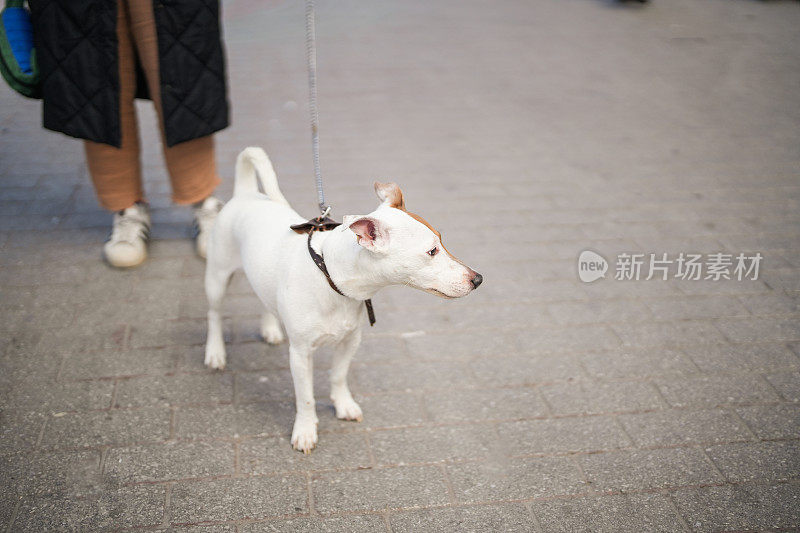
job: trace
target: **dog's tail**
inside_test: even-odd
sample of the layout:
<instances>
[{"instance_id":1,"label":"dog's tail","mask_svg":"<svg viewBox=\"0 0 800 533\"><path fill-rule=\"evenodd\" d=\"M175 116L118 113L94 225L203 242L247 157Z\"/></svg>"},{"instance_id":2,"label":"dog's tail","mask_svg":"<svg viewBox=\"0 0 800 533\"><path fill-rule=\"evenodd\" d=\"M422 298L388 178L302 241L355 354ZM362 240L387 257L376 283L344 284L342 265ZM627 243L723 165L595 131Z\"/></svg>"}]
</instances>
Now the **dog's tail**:
<instances>
[{"instance_id":1,"label":"dog's tail","mask_svg":"<svg viewBox=\"0 0 800 533\"><path fill-rule=\"evenodd\" d=\"M261 147L247 147L237 157L234 196L243 192L256 192L258 188L258 181L260 181L262 188L270 200L288 205L287 201L282 194L277 183L277 176L267 155Z\"/></svg>"}]
</instances>

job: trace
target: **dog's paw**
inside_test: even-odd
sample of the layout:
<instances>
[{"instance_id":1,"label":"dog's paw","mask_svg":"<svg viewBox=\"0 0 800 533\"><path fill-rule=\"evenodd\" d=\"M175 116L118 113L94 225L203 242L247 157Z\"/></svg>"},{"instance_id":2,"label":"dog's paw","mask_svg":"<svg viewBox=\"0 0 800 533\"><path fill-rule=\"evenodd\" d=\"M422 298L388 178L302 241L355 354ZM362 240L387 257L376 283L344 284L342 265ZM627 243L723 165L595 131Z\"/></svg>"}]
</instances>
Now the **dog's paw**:
<instances>
[{"instance_id":1,"label":"dog's paw","mask_svg":"<svg viewBox=\"0 0 800 533\"><path fill-rule=\"evenodd\" d=\"M206 346L205 357L205 364L208 368L223 370L226 363L226 356L224 344L223 345L213 344L209 344Z\"/></svg>"},{"instance_id":2,"label":"dog's paw","mask_svg":"<svg viewBox=\"0 0 800 533\"><path fill-rule=\"evenodd\" d=\"M283 343L286 339L285 335L279 327L275 328L261 328L261 335L265 342L271 345L278 345Z\"/></svg>"},{"instance_id":3,"label":"dog's paw","mask_svg":"<svg viewBox=\"0 0 800 533\"><path fill-rule=\"evenodd\" d=\"M309 454L315 447L318 440L317 433L317 424L310 420L302 420L296 419L294 425L291 440L292 447L296 450L303 452L305 454Z\"/></svg>"},{"instance_id":4,"label":"dog's paw","mask_svg":"<svg viewBox=\"0 0 800 533\"><path fill-rule=\"evenodd\" d=\"M265 342L272 345L277 345L283 343L286 339L282 329L275 319L270 317L271 318L262 320L260 331L261 335Z\"/></svg>"},{"instance_id":5,"label":"dog's paw","mask_svg":"<svg viewBox=\"0 0 800 533\"><path fill-rule=\"evenodd\" d=\"M363 414L361 409L357 402L351 398L338 401L334 400L334 405L336 413L336 417L340 419L345 420L360 422L363 420Z\"/></svg>"}]
</instances>

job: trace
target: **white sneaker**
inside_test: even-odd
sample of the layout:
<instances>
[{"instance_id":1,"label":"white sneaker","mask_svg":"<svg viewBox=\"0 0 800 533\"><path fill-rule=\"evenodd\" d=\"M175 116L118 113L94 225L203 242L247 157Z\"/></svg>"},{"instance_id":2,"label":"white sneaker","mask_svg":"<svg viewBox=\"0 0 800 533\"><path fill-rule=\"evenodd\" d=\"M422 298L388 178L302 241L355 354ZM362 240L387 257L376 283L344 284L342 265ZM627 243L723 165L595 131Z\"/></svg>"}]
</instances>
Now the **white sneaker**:
<instances>
[{"instance_id":1,"label":"white sneaker","mask_svg":"<svg viewBox=\"0 0 800 533\"><path fill-rule=\"evenodd\" d=\"M150 227L150 218L146 205L142 203L137 203L127 209L117 212L114 216L111 236L104 246L104 255L110 265L120 268L127 268L137 266L147 258L147 243L149 239Z\"/></svg>"},{"instance_id":2,"label":"white sneaker","mask_svg":"<svg viewBox=\"0 0 800 533\"><path fill-rule=\"evenodd\" d=\"M195 241L197 254L204 259L206 259L208 242L211 230L218 214L224 205L222 201L213 196L210 196L201 203L194 207L195 229L196 234Z\"/></svg>"}]
</instances>

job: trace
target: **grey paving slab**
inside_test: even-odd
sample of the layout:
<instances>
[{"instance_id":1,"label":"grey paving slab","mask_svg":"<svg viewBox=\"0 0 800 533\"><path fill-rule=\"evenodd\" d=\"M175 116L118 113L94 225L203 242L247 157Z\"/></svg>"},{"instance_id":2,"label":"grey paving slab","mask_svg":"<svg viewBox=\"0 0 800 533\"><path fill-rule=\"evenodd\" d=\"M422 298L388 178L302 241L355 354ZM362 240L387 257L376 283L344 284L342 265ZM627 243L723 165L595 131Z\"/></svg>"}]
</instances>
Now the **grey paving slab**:
<instances>
[{"instance_id":1,"label":"grey paving slab","mask_svg":"<svg viewBox=\"0 0 800 533\"><path fill-rule=\"evenodd\" d=\"M582 456L578 459L592 486L599 491L628 491L655 488L714 483L722 483L723 479L701 451L695 448L675 448L669 449L624 451Z\"/></svg>"},{"instance_id":2,"label":"grey paving slab","mask_svg":"<svg viewBox=\"0 0 800 533\"><path fill-rule=\"evenodd\" d=\"M766 375L766 379L785 400L797 403L800 402L800 372L780 372Z\"/></svg>"},{"instance_id":3,"label":"grey paving slab","mask_svg":"<svg viewBox=\"0 0 800 533\"><path fill-rule=\"evenodd\" d=\"M58 330L72 327L77 317L77 311L74 306L61 304L57 305L34 304L14 309L10 309L5 313L6 319L2 326L2 331L6 334L12 334L18 331L28 324L35 320L40 327L42 331L53 330ZM36 291L36 286L31 288Z\"/></svg>"},{"instance_id":4,"label":"grey paving slab","mask_svg":"<svg viewBox=\"0 0 800 533\"><path fill-rule=\"evenodd\" d=\"M229 295L224 299L222 309L225 316L235 317L237 323L244 317L250 317L259 316L262 310L262 305L254 293L242 295ZM204 291L194 292L187 291L181 295L178 301L178 318L206 318L208 302ZM194 258L184 257L179 259L183 261L183 268L181 275L186 278L203 278L205 271L205 263ZM192 265L191 269L188 265Z\"/></svg>"},{"instance_id":5,"label":"grey paving slab","mask_svg":"<svg viewBox=\"0 0 800 533\"><path fill-rule=\"evenodd\" d=\"M410 335L404 338L410 356L415 359L434 360L442 358L451 358L455 359L486 355L508 355L518 353L520 349L516 335L504 335L490 334L478 337L466 336L457 332L451 333L427 333L420 335Z\"/></svg>"},{"instance_id":6,"label":"grey paving slab","mask_svg":"<svg viewBox=\"0 0 800 533\"><path fill-rule=\"evenodd\" d=\"M633 284L625 282L609 283L595 283L582 287L586 292L590 299L602 298L603 299L632 299L646 297L666 297L678 295L680 292L676 285L671 283L665 283L661 281L652 281ZM576 253L579 253L581 247L576 242ZM572 213L573 218L578 213ZM600 217L603 214L598 213Z\"/></svg>"},{"instance_id":7,"label":"grey paving slab","mask_svg":"<svg viewBox=\"0 0 800 533\"><path fill-rule=\"evenodd\" d=\"M385 362L404 361L408 356L408 350L406 346L406 339L398 337L385 337L387 336L376 337L364 336L357 353L354 358L354 363L372 363Z\"/></svg>"},{"instance_id":8,"label":"grey paving slab","mask_svg":"<svg viewBox=\"0 0 800 533\"><path fill-rule=\"evenodd\" d=\"M184 349L177 347L170 348L118 351L109 350L103 351L70 353L66 355L59 376L64 381L98 378L125 377L144 375L163 374L173 370L178 362Z\"/></svg>"},{"instance_id":9,"label":"grey paving slab","mask_svg":"<svg viewBox=\"0 0 800 533\"><path fill-rule=\"evenodd\" d=\"M204 344L206 321L201 319L183 319L181 320L164 320L142 324L131 324L130 329L130 346L134 348L159 348L171 346L187 346ZM230 342L232 338L230 321L224 320L224 327L225 342Z\"/></svg>"},{"instance_id":10,"label":"grey paving slab","mask_svg":"<svg viewBox=\"0 0 800 533\"><path fill-rule=\"evenodd\" d=\"M314 475L311 483L316 510L322 513L364 510L377 510L393 508L439 505L449 503L448 492L443 473L440 469L434 466L412 467L400 468L386 468Z\"/></svg>"},{"instance_id":11,"label":"grey paving slab","mask_svg":"<svg viewBox=\"0 0 800 533\"><path fill-rule=\"evenodd\" d=\"M688 295L700 296L701 295L726 294L740 296L746 294L751 295L760 295L769 294L772 289L765 284L763 280L760 279L756 281L747 281L724 283L709 280L685 281L678 283L679 290Z\"/></svg>"},{"instance_id":12,"label":"grey paving slab","mask_svg":"<svg viewBox=\"0 0 800 533\"><path fill-rule=\"evenodd\" d=\"M800 425L800 405L769 405L767 406L754 406L735 409L738 414L758 437L764 439L792 438L797 436Z\"/></svg>"},{"instance_id":13,"label":"grey paving slab","mask_svg":"<svg viewBox=\"0 0 800 533\"><path fill-rule=\"evenodd\" d=\"M582 287L577 286L572 280L566 281L562 279L543 281L539 279L530 279L526 276L522 281L518 279L505 279L501 277L494 279L493 290L486 298L490 298L494 301L501 302L507 301L511 298L522 297L534 303L539 305L554 301L577 300L582 300L586 298L586 294ZM520 246L514 243L510 243L509 250L519 250ZM552 258L545 251L540 249L539 256L545 255L548 260ZM535 248L534 244L529 247ZM519 257L520 261L525 258Z\"/></svg>"},{"instance_id":14,"label":"grey paving slab","mask_svg":"<svg viewBox=\"0 0 800 533\"><path fill-rule=\"evenodd\" d=\"M614 332L619 336L624 345L633 347L666 346L670 347L681 346L693 346L700 343L724 342L726 339L712 323L696 321L674 321L670 322L656 322L644 324L617 324L613 325Z\"/></svg>"},{"instance_id":15,"label":"grey paving slab","mask_svg":"<svg viewBox=\"0 0 800 533\"><path fill-rule=\"evenodd\" d=\"M779 399L774 391L759 375L750 374L746 375L730 376L722 375L706 376L681 380L656 380L656 384L666 400L673 406L702 406L711 407L719 405L777 401Z\"/></svg>"},{"instance_id":16,"label":"grey paving slab","mask_svg":"<svg viewBox=\"0 0 800 533\"><path fill-rule=\"evenodd\" d=\"M401 464L477 458L498 455L507 451L504 441L491 425L477 425L410 428L369 432L369 438L372 451L378 464Z\"/></svg>"},{"instance_id":17,"label":"grey paving slab","mask_svg":"<svg viewBox=\"0 0 800 533\"><path fill-rule=\"evenodd\" d=\"M719 373L735 371L745 371L760 370L773 371L779 369L794 369L800 366L800 359L783 343L770 342L757 344L737 344L701 345L686 348L686 352L692 360L703 372L712 373Z\"/></svg>"},{"instance_id":18,"label":"grey paving slab","mask_svg":"<svg viewBox=\"0 0 800 533\"><path fill-rule=\"evenodd\" d=\"M81 497L101 490L100 481L100 451L75 451L74 452L36 453L27 453L21 452L0 457L4 479L4 487L9 494L17 496L45 496L49 495Z\"/></svg>"},{"instance_id":19,"label":"grey paving slab","mask_svg":"<svg viewBox=\"0 0 800 533\"><path fill-rule=\"evenodd\" d=\"M584 493L587 488L578 468L568 457L547 457L533 458L527 457L472 463L461 463L448 466L447 473L451 480L457 501L462 502L478 502L558 496Z\"/></svg>"},{"instance_id":20,"label":"grey paving slab","mask_svg":"<svg viewBox=\"0 0 800 533\"><path fill-rule=\"evenodd\" d=\"M159 442L168 438L170 430L170 413L168 409L143 409L139 410L115 410L64 414L63 416L50 416L41 443L43 447L56 448L101 446L111 444L125 444L141 442Z\"/></svg>"},{"instance_id":21,"label":"grey paving slab","mask_svg":"<svg viewBox=\"0 0 800 533\"><path fill-rule=\"evenodd\" d=\"M156 257L193 257L192 243L186 239L162 239L151 242L150 247L150 255Z\"/></svg>"},{"instance_id":22,"label":"grey paving slab","mask_svg":"<svg viewBox=\"0 0 800 533\"><path fill-rule=\"evenodd\" d=\"M154 446L139 446L120 448L113 448L106 453L104 477L119 483L145 482L217 476L234 474L235 464L235 452L233 444L229 442L172 442Z\"/></svg>"},{"instance_id":23,"label":"grey paving slab","mask_svg":"<svg viewBox=\"0 0 800 533\"><path fill-rule=\"evenodd\" d=\"M620 415L618 419L627 433L638 446L664 446L695 443L709 443L752 439L747 427L728 411L719 410L673 410L645 413Z\"/></svg>"},{"instance_id":24,"label":"grey paving slab","mask_svg":"<svg viewBox=\"0 0 800 533\"><path fill-rule=\"evenodd\" d=\"M432 419L440 422L471 421L487 419L501 420L506 419L518 419L542 417L548 414L549 410L536 389L528 387L519 387L504 389L474 389L439 391L435 391L424 394L423 398L425 409Z\"/></svg>"},{"instance_id":25,"label":"grey paving slab","mask_svg":"<svg viewBox=\"0 0 800 533\"><path fill-rule=\"evenodd\" d=\"M128 347L129 335L128 326L122 321L107 321L102 324L96 324L90 327L86 326L79 328L63 328L44 332L33 349L35 353L46 354L65 355L69 353L80 351L123 350Z\"/></svg>"},{"instance_id":26,"label":"grey paving slab","mask_svg":"<svg viewBox=\"0 0 800 533\"><path fill-rule=\"evenodd\" d=\"M583 377L583 372L575 355L556 355L542 356L520 355L505 357L486 357L473 360L469 365L478 382L487 385L513 386L535 384Z\"/></svg>"},{"instance_id":27,"label":"grey paving slab","mask_svg":"<svg viewBox=\"0 0 800 533\"><path fill-rule=\"evenodd\" d=\"M604 352L589 352L581 355L581 362L592 377L609 379L631 377L674 376L683 376L698 373L698 367L681 351L661 346L656 348L634 349L629 348Z\"/></svg>"},{"instance_id":28,"label":"grey paving slab","mask_svg":"<svg viewBox=\"0 0 800 533\"><path fill-rule=\"evenodd\" d=\"M661 494L643 494L639 495L616 495L591 498L574 498L532 502L531 508L542 527L543 532L640 532L644 531L670 533L683 530L680 519L666 496Z\"/></svg>"},{"instance_id":29,"label":"grey paving slab","mask_svg":"<svg viewBox=\"0 0 800 533\"><path fill-rule=\"evenodd\" d=\"M236 533L236 525L232 524L213 524L209 525L204 525L184 526L172 527L166 530L166 531L178 533Z\"/></svg>"},{"instance_id":30,"label":"grey paving slab","mask_svg":"<svg viewBox=\"0 0 800 533\"><path fill-rule=\"evenodd\" d=\"M7 525L12 519L15 513L20 500L18 496L8 493L7 493L0 497L0 523Z\"/></svg>"},{"instance_id":31,"label":"grey paving slab","mask_svg":"<svg viewBox=\"0 0 800 533\"><path fill-rule=\"evenodd\" d=\"M267 474L281 472L369 468L372 464L366 438L363 433L326 433L321 436L322 442L313 454L302 454L292 449L289 435L283 437L255 438L242 441L238 446L238 456L239 470L245 474Z\"/></svg>"},{"instance_id":32,"label":"grey paving slab","mask_svg":"<svg viewBox=\"0 0 800 533\"><path fill-rule=\"evenodd\" d=\"M302 517L285 520L272 520L265 522L243 524L238 526L238 531L242 533L275 532L287 532L306 531L312 533L347 533L356 531L371 532L383 532L387 531L385 521L381 516L372 514L352 515L336 516L324 518L318 517L311 518L307 517Z\"/></svg>"},{"instance_id":33,"label":"grey paving slab","mask_svg":"<svg viewBox=\"0 0 800 533\"><path fill-rule=\"evenodd\" d=\"M27 287L3 286L0 290L0 296L2 296L3 310L12 309L23 309L31 304L34 299L35 292L35 288ZM4 249L3 257L6 258L12 254ZM28 253L23 256L27 259Z\"/></svg>"},{"instance_id":34,"label":"grey paving slab","mask_svg":"<svg viewBox=\"0 0 800 533\"><path fill-rule=\"evenodd\" d=\"M0 402L7 408L21 409L49 413L95 409L105 409L110 407L114 385L111 381L99 382L85 382L50 384L46 387L33 387L28 383L22 382L3 391L0 395Z\"/></svg>"},{"instance_id":35,"label":"grey paving slab","mask_svg":"<svg viewBox=\"0 0 800 533\"><path fill-rule=\"evenodd\" d=\"M154 526L161 523L164 513L165 487L148 485L107 490L98 497L87 499L59 498L44 498L23 501L19 509L15 520L10 526L13 531L35 532L46 531L88 531L122 527L133 527Z\"/></svg>"},{"instance_id":36,"label":"grey paving slab","mask_svg":"<svg viewBox=\"0 0 800 533\"><path fill-rule=\"evenodd\" d=\"M308 509L306 483L305 477L298 475L275 477L258 477L177 483L172 488L170 507L170 520L174 524L209 521L222 521L249 518L255 519L305 513Z\"/></svg>"},{"instance_id":37,"label":"grey paving slab","mask_svg":"<svg viewBox=\"0 0 800 533\"><path fill-rule=\"evenodd\" d=\"M425 307L430 308L426 313L430 321L424 322L422 329L429 331L450 330L457 332L461 331L465 328L470 328L477 324L481 324L485 327L499 327L510 328L519 327L528 329L531 325L545 325L552 322L543 307L520 302L507 302L497 305L486 304L480 305L467 305L459 303L459 308L454 309L452 305L431 307L426 301ZM403 322L407 322L409 315L405 313L392 314ZM404 331L416 331L412 327L416 323L412 322L404 326ZM441 324L436 320L441 314Z\"/></svg>"},{"instance_id":38,"label":"grey paving slab","mask_svg":"<svg viewBox=\"0 0 800 533\"><path fill-rule=\"evenodd\" d=\"M214 407L183 407L176 410L174 431L176 437L187 439L210 438L230 438L239 436L272 435L290 433L294 414L294 403L272 403L251 404L236 406L229 405Z\"/></svg>"},{"instance_id":39,"label":"grey paving slab","mask_svg":"<svg viewBox=\"0 0 800 533\"><path fill-rule=\"evenodd\" d=\"M779 480L795 479L800 477L800 440L787 441L747 443L740 443L712 446L707 449L708 454L728 480L734 482L748 481L756 479Z\"/></svg>"},{"instance_id":40,"label":"grey paving slab","mask_svg":"<svg viewBox=\"0 0 800 533\"><path fill-rule=\"evenodd\" d=\"M562 453L582 451L610 450L629 446L630 440L611 417L582 417L578 418L568 418L511 422L498 424L497 431L511 454L519 454Z\"/></svg>"},{"instance_id":41,"label":"grey paving slab","mask_svg":"<svg viewBox=\"0 0 800 533\"><path fill-rule=\"evenodd\" d=\"M121 274L122 278L109 277L108 273L114 272L109 269L104 276L100 276L90 282L77 285L72 284L54 285L49 285L45 287L37 287L35 295L35 305L59 305L66 301L76 304L107 300L110 296L122 301L129 296L134 284L134 277L125 278L126 273ZM102 323L95 325L94 329L100 329L107 324L107 320ZM103 237L98 237L93 241L95 246Z\"/></svg>"},{"instance_id":42,"label":"grey paving slab","mask_svg":"<svg viewBox=\"0 0 800 533\"><path fill-rule=\"evenodd\" d=\"M651 383L639 381L623 382L603 382L599 383L582 381L575 383L564 383L545 385L541 387L542 394L555 414L564 415L608 413L660 409L663 405L656 391Z\"/></svg>"},{"instance_id":43,"label":"grey paving slab","mask_svg":"<svg viewBox=\"0 0 800 533\"><path fill-rule=\"evenodd\" d=\"M735 296L724 295L720 296L683 297L672 299L660 299L650 300L647 304L655 318L659 320L702 319L725 317L748 317L750 313Z\"/></svg>"},{"instance_id":44,"label":"grey paving slab","mask_svg":"<svg viewBox=\"0 0 800 533\"><path fill-rule=\"evenodd\" d=\"M765 340L780 341L793 341L800 340L800 328L797 315L792 317L757 318L739 319L724 319L717 321L717 325L724 335L734 342L756 342Z\"/></svg>"},{"instance_id":45,"label":"grey paving slab","mask_svg":"<svg viewBox=\"0 0 800 533\"><path fill-rule=\"evenodd\" d=\"M652 316L645 304L636 301L626 300L606 301L596 300L583 302L563 302L553 303L548 306L548 310L558 324L589 324L602 323L629 322L637 323L643 321L652 320Z\"/></svg>"},{"instance_id":46,"label":"grey paving slab","mask_svg":"<svg viewBox=\"0 0 800 533\"><path fill-rule=\"evenodd\" d=\"M800 520L800 485L794 484L762 485L744 485L678 490L671 496L686 522L695 531L748 530L762 530L780 528L795 528Z\"/></svg>"},{"instance_id":47,"label":"grey paving slab","mask_svg":"<svg viewBox=\"0 0 800 533\"><path fill-rule=\"evenodd\" d=\"M47 416L43 413L28 411L11 410L5 409L0 411L0 452L5 453L10 453L35 447L47 420Z\"/></svg>"},{"instance_id":48,"label":"grey paving slab","mask_svg":"<svg viewBox=\"0 0 800 533\"><path fill-rule=\"evenodd\" d=\"M586 325L559 329L551 328L541 328L527 329L520 332L520 341L525 352L535 354L547 354L555 352L572 352L582 350L607 349L617 348L620 344L619 339L609 327L594 325Z\"/></svg>"},{"instance_id":49,"label":"grey paving slab","mask_svg":"<svg viewBox=\"0 0 800 533\"><path fill-rule=\"evenodd\" d=\"M98 323L102 323L108 316L115 316L120 322L136 322L142 316L152 317L153 320L164 320L178 318L179 300L168 298L143 298L134 292L132 305L127 305L119 311L119 302L114 300L85 302L79 305L75 311L74 326L86 326L90 327ZM97 269L97 262L83 264L82 269L87 270L93 266ZM137 272L137 277L144 278L148 274L141 272ZM159 266L153 266L146 263L154 270L159 269ZM95 277L95 273L89 275ZM103 269L107 267L100 265Z\"/></svg>"},{"instance_id":50,"label":"grey paving slab","mask_svg":"<svg viewBox=\"0 0 800 533\"><path fill-rule=\"evenodd\" d=\"M527 509L523 505L517 504L494 506L467 506L447 509L411 511L399 513L393 513L390 517L392 531L399 532L413 532L424 531L428 532L457 531L477 533L487 531L500 531L518 533L536 531L535 523Z\"/></svg>"},{"instance_id":51,"label":"grey paving slab","mask_svg":"<svg viewBox=\"0 0 800 533\"><path fill-rule=\"evenodd\" d=\"M800 310L800 303L796 297L792 297L787 294L774 294L764 295L758 298L740 298L742 303L754 316L771 315L797 314Z\"/></svg>"},{"instance_id":52,"label":"grey paving slab","mask_svg":"<svg viewBox=\"0 0 800 533\"><path fill-rule=\"evenodd\" d=\"M154 278L151 276L144 276L133 288L131 296L133 300L147 302L159 302L163 300L168 300L180 302L188 295L192 295L203 296L202 279L196 278ZM142 325L142 334L147 335L147 331L146 323Z\"/></svg>"},{"instance_id":53,"label":"grey paving slab","mask_svg":"<svg viewBox=\"0 0 800 533\"><path fill-rule=\"evenodd\" d=\"M136 407L162 405L205 404L218 404L231 403L233 399L233 375L229 373L214 373L212 374L177 374L166 376L151 376L140 378L131 378L118 381L115 399L115 407Z\"/></svg>"},{"instance_id":54,"label":"grey paving slab","mask_svg":"<svg viewBox=\"0 0 800 533\"><path fill-rule=\"evenodd\" d=\"M15 268L11 267L4 269L0 280L4 285L17 286L36 286L45 283L79 284L85 281L86 270L79 267L70 265L65 268L54 271L43 266L31 266Z\"/></svg>"},{"instance_id":55,"label":"grey paving slab","mask_svg":"<svg viewBox=\"0 0 800 533\"><path fill-rule=\"evenodd\" d=\"M405 392L401 393L383 393L363 397L358 395L356 399L364 412L364 418L360 424L369 428L387 428L414 425L418 425L427 420L426 414L423 410L421 397L419 393L413 392ZM354 424L338 420L336 427L341 429ZM325 420L331 418L326 415Z\"/></svg>"},{"instance_id":56,"label":"grey paving slab","mask_svg":"<svg viewBox=\"0 0 800 533\"><path fill-rule=\"evenodd\" d=\"M380 392L428 389L438 389L444 387L464 387L475 383L466 364L458 362L438 361L439 362L412 363L388 365L377 365L354 368L354 376L359 386L358 390L362 392Z\"/></svg>"}]
</instances>

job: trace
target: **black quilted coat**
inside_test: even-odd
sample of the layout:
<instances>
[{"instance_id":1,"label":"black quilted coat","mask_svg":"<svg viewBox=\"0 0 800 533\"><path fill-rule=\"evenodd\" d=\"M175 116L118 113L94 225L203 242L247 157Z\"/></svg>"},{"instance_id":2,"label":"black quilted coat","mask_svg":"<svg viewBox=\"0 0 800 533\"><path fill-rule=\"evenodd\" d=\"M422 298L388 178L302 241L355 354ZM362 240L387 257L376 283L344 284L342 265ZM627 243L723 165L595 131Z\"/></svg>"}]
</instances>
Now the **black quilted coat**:
<instances>
[{"instance_id":1,"label":"black quilted coat","mask_svg":"<svg viewBox=\"0 0 800 533\"><path fill-rule=\"evenodd\" d=\"M119 147L121 143L119 103L119 77L116 30L117 0L29 0L34 27L36 52L43 82L43 124L45 128L76 137ZM224 61L220 32L218 0L153 0L157 31L160 68L160 86L167 146L211 134L226 127L229 123ZM147 97L147 88L141 70L137 68L137 97Z\"/></svg>"}]
</instances>

